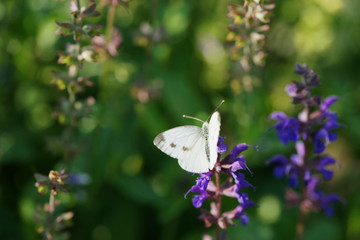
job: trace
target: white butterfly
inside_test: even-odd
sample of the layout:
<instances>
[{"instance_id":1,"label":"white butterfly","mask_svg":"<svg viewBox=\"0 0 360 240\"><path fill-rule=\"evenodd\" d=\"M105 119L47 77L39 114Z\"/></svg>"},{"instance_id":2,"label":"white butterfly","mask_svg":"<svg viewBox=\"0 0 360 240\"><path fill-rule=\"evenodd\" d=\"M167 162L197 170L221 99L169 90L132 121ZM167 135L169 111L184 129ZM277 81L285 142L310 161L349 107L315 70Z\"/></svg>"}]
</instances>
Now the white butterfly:
<instances>
[{"instance_id":1,"label":"white butterfly","mask_svg":"<svg viewBox=\"0 0 360 240\"><path fill-rule=\"evenodd\" d=\"M217 151L217 145L220 129L220 115L217 111L212 114L209 123L204 121L201 128L197 126L189 126L191 125L177 127L163 132L156 136L153 142L155 146L165 153L174 158L178 159L179 166L188 172L199 173L203 173L213 169L216 163L218 154Z\"/></svg>"}]
</instances>

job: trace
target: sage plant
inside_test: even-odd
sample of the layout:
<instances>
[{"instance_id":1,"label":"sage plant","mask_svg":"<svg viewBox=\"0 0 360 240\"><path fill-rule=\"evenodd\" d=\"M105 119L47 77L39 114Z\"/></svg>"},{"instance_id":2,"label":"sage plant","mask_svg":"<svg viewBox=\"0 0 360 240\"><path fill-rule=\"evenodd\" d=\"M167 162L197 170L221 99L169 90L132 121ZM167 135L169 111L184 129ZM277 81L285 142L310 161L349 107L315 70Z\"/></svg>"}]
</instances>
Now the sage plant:
<instances>
[{"instance_id":1,"label":"sage plant","mask_svg":"<svg viewBox=\"0 0 360 240\"><path fill-rule=\"evenodd\" d=\"M329 109L339 98L335 96L329 96L324 99L320 96L313 96L311 92L311 88L319 86L320 82L319 76L312 70L308 69L307 65L302 65L295 63L295 74L301 75L301 82L295 81L286 87L286 91L292 99L292 103L303 106L302 110L297 117L288 116L282 112L274 112L270 115L270 119L277 121L274 127L278 134L278 138L282 144L287 145L291 143L295 143L296 153L292 154L289 158L283 155L277 155L270 159L267 164L274 165L274 174L276 178L287 177L290 188L286 190L285 198L289 206L298 206L300 209L299 219L296 230L296 240L302 239L305 228L305 222L307 214L311 211L322 211L328 216L333 215L334 209L333 202L343 202L342 198L335 194L325 194L319 186L321 179L328 181L332 179L333 175L333 171L327 168L330 165L339 163L336 160L325 153L326 148L329 143L336 141L338 135L333 131L341 126L336 113ZM294 189L300 189L298 192Z\"/></svg>"},{"instance_id":2,"label":"sage plant","mask_svg":"<svg viewBox=\"0 0 360 240\"><path fill-rule=\"evenodd\" d=\"M253 67L261 67L265 65L266 54L264 49L267 33L270 28L270 18L272 10L276 7L273 0L244 0L242 5L228 4L228 8L229 12L227 16L230 20L228 28L229 31L226 37L226 40L229 51L230 58L232 61L232 69L233 81L240 81L246 91L251 91L253 83L250 72ZM236 83L232 83L232 86L236 86Z\"/></svg>"},{"instance_id":3,"label":"sage plant","mask_svg":"<svg viewBox=\"0 0 360 240\"><path fill-rule=\"evenodd\" d=\"M252 174L246 163L244 156L240 155L243 151L247 150L250 145L244 143L236 145L229 154L221 159L221 155L225 153L228 149L227 145L223 143L223 138L219 136L218 147L218 157L214 169L206 173L200 173L196 180L196 184L185 194L185 198L190 192L194 193L192 200L193 206L196 208L201 208L205 200L213 201L210 204L210 210L201 209L201 215L199 218L204 221L206 229L214 225L216 226L216 238L212 238L206 233L202 239L207 240L214 239L218 240L222 239L223 240L227 239L225 232L221 233L221 230L225 229L230 225L235 225L234 219L239 219L242 225L247 225L249 218L245 211L246 209L255 205L255 203L249 199L248 194L240 191L245 188L251 187L254 188L249 182L245 180L245 175L238 170L247 170ZM222 197L236 198L238 202L237 206L231 210L227 211L223 211L222 202ZM226 176L226 180L221 183L221 176Z\"/></svg>"},{"instance_id":4,"label":"sage plant","mask_svg":"<svg viewBox=\"0 0 360 240\"><path fill-rule=\"evenodd\" d=\"M48 148L53 152L62 154L62 165L69 168L71 162L76 156L79 149L79 143L73 140L79 126L80 120L89 116L91 112L91 108L95 103L95 98L91 96L80 98L77 96L81 93L84 95L85 88L93 86L92 82L88 76L82 76L79 71L83 66L84 62L93 62L106 52L111 55L116 55L116 49L121 41L117 31L111 37L108 42L102 40L98 31L102 26L87 24L84 22L89 18L101 15L96 9L96 5L93 0L90 0L88 5L82 7L79 0L69 0L71 20L70 22L55 22L59 27L57 33L62 36L72 36L73 42L66 44L64 51L59 51L58 64L65 65L66 70L57 72L53 72L53 78L52 83L63 93L55 110L53 115L63 127L62 136L48 138ZM63 169L59 171L51 170L47 176L35 172L35 177L37 181L35 185L39 194L49 194L49 202L37 208L35 212L34 217L37 226L36 230L45 239L65 239L69 238L69 233L65 231L65 228L71 225L72 212L59 213L55 211L60 201L55 197L61 193L70 193L68 186L82 184L79 177L82 174L71 174Z\"/></svg>"}]
</instances>

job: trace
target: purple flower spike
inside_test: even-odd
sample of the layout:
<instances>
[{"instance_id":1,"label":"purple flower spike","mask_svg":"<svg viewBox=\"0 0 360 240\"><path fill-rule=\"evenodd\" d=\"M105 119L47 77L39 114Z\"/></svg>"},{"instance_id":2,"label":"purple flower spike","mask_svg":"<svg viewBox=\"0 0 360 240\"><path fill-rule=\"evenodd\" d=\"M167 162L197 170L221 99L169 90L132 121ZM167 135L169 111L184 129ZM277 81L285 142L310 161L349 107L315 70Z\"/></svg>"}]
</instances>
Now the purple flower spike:
<instances>
[{"instance_id":1,"label":"purple flower spike","mask_svg":"<svg viewBox=\"0 0 360 240\"><path fill-rule=\"evenodd\" d=\"M246 163L245 157L239 154L251 147L258 149L258 148L244 143L236 145L229 154L228 154L220 160L220 155L226 152L228 148L226 144L223 143L224 138L219 136L217 145L218 149L218 160L214 169L206 173L200 173L196 180L196 184L185 194L184 198L191 192L196 193L192 199L193 207L200 208L207 199L216 201L210 203L210 211L201 208L202 216L201 214L200 219L204 220L206 228L215 224L222 229L226 229L230 225L234 225L234 219L241 219L241 224L246 225L250 218L244 213L245 209L256 204L249 200L247 193L240 192L241 189L251 187L255 189L250 183L245 180L245 175L237 170L247 170L252 174ZM232 210L221 214L221 200L219 203L217 197L220 195L238 199L238 207ZM225 182L221 183L220 179L223 179L220 174L228 175ZM211 180L213 174L216 176L214 181Z\"/></svg>"},{"instance_id":2,"label":"purple flower spike","mask_svg":"<svg viewBox=\"0 0 360 240\"><path fill-rule=\"evenodd\" d=\"M272 164L274 165L273 171L276 178L286 177L291 188L287 189L285 198L289 206L299 206L301 214L305 215L310 211L323 210L327 216L331 216L335 212L331 203L341 201L341 198L335 194L325 195L318 186L321 179L315 176L319 173L323 176L321 180L331 180L334 174L333 170L329 169L328 165L338 163L334 158L322 155L329 143L333 142L337 139L337 135L333 130L343 126L338 121L338 115L330 110L331 106L339 100L338 96L330 96L323 99L322 96L313 96L310 89L320 85L320 77L312 70L310 70L306 64L302 65L295 63L295 74L301 75L301 81L294 81L284 89L292 99L292 103L304 106L297 115L297 118L288 116L284 113L278 111L274 112L270 115L270 119L278 121L274 127L277 131L278 137L281 143L286 144L292 141L296 141L296 153L292 154L289 159L282 155L277 155L267 161L267 165ZM294 188L300 185L301 190L298 193ZM297 236L301 233L297 231Z\"/></svg>"}]
</instances>

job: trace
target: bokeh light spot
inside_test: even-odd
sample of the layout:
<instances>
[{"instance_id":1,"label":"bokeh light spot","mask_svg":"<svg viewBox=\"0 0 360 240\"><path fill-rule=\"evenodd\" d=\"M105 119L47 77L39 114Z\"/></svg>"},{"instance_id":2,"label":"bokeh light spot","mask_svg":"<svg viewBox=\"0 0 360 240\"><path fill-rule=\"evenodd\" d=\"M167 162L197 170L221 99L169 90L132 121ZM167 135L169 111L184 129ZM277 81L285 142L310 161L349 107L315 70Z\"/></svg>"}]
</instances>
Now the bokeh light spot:
<instances>
[{"instance_id":1,"label":"bokeh light spot","mask_svg":"<svg viewBox=\"0 0 360 240\"><path fill-rule=\"evenodd\" d=\"M281 211L280 202L276 197L269 195L260 199L259 202L260 207L258 208L257 212L260 219L268 224L276 222L279 219Z\"/></svg>"},{"instance_id":2,"label":"bokeh light spot","mask_svg":"<svg viewBox=\"0 0 360 240\"><path fill-rule=\"evenodd\" d=\"M122 166L123 172L130 175L135 175L140 172L141 169L143 164L143 159L141 155L139 154L134 155L130 156L123 161Z\"/></svg>"},{"instance_id":3,"label":"bokeh light spot","mask_svg":"<svg viewBox=\"0 0 360 240\"><path fill-rule=\"evenodd\" d=\"M0 137L0 150L1 150L0 154L3 154L7 152L14 144L14 138L10 135L6 134L2 134Z\"/></svg>"},{"instance_id":4,"label":"bokeh light spot","mask_svg":"<svg viewBox=\"0 0 360 240\"><path fill-rule=\"evenodd\" d=\"M323 8L330 13L335 13L342 9L344 4L342 0L316 0L316 3L320 5Z\"/></svg>"},{"instance_id":5,"label":"bokeh light spot","mask_svg":"<svg viewBox=\"0 0 360 240\"><path fill-rule=\"evenodd\" d=\"M31 115L30 121L31 127L35 130L42 130L47 128L52 124L53 120L51 117L51 113L52 111L51 107L45 104L36 104L30 111L30 117Z\"/></svg>"},{"instance_id":6,"label":"bokeh light spot","mask_svg":"<svg viewBox=\"0 0 360 240\"><path fill-rule=\"evenodd\" d=\"M164 22L165 28L170 35L176 35L181 33L187 28L188 24L188 20L187 11L183 3L181 2L177 2L176 4L172 4L166 12L164 18Z\"/></svg>"},{"instance_id":7,"label":"bokeh light spot","mask_svg":"<svg viewBox=\"0 0 360 240\"><path fill-rule=\"evenodd\" d=\"M22 47L20 42L16 39L15 38L11 39L8 43L7 48L7 52L11 54L16 54L20 52L21 48Z\"/></svg>"},{"instance_id":8,"label":"bokeh light spot","mask_svg":"<svg viewBox=\"0 0 360 240\"><path fill-rule=\"evenodd\" d=\"M96 128L97 124L98 124L96 119L92 118L82 118L80 122L80 131L84 133L89 133L91 132Z\"/></svg>"}]
</instances>

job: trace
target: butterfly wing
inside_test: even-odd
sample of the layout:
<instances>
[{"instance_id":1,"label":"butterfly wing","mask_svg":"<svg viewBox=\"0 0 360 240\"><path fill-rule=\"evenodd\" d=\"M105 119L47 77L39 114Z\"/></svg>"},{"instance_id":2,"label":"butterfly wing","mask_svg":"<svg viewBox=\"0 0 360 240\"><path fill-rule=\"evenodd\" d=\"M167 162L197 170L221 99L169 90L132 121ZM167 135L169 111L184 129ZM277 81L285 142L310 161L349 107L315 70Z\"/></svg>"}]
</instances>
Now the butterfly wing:
<instances>
[{"instance_id":1,"label":"butterfly wing","mask_svg":"<svg viewBox=\"0 0 360 240\"><path fill-rule=\"evenodd\" d=\"M209 151L209 168L212 169L216 163L218 155L217 150L217 146L219 135L220 130L221 120L219 112L215 111L212 115L209 122L208 129L208 138L207 142Z\"/></svg>"},{"instance_id":2,"label":"butterfly wing","mask_svg":"<svg viewBox=\"0 0 360 240\"><path fill-rule=\"evenodd\" d=\"M153 142L160 150L172 157L178 159L178 163L184 170L195 173L208 172L209 170L209 162L205 150L206 142L204 134L201 128L196 126L181 126L166 131L156 136Z\"/></svg>"}]
</instances>

